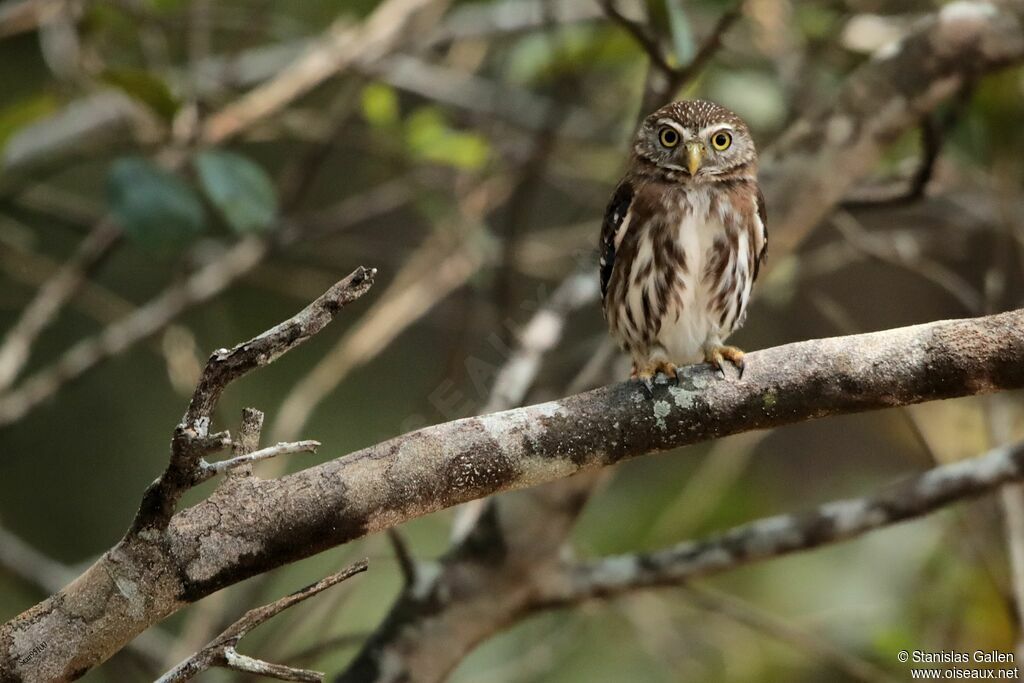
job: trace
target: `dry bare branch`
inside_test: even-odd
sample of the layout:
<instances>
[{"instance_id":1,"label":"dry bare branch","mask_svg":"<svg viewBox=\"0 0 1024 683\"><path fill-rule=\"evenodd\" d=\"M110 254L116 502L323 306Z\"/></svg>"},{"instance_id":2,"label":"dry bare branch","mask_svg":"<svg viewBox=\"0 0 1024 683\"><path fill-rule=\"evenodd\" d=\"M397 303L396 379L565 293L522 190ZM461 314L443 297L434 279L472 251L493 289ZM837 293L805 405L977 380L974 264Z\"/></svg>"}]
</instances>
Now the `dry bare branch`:
<instances>
[{"instance_id":1,"label":"dry bare branch","mask_svg":"<svg viewBox=\"0 0 1024 683\"><path fill-rule=\"evenodd\" d=\"M361 267L336 284L294 316L259 335L230 349L220 349L212 354L201 376L185 414L175 430L170 461L164 473L147 489L130 533L136 533L149 528L162 529L166 527L182 494L207 476L207 471L199 464L205 455L222 447L225 441L223 436L209 432L215 408L223 391L233 382L255 369L265 366L303 343L326 327L343 307L361 297L372 286L376 270ZM272 453L259 458L263 459L279 453Z\"/></svg>"},{"instance_id":2,"label":"dry bare branch","mask_svg":"<svg viewBox=\"0 0 1024 683\"><path fill-rule=\"evenodd\" d=\"M221 667L283 680L319 682L323 680L323 673L274 664L243 655L237 652L236 648L241 639L252 630L283 611L368 569L367 560L362 560L314 584L265 606L248 611L237 621L206 646L162 676L157 683L182 683L213 667Z\"/></svg>"},{"instance_id":3,"label":"dry bare branch","mask_svg":"<svg viewBox=\"0 0 1024 683\"><path fill-rule=\"evenodd\" d=\"M682 543L671 548L650 553L606 558L574 567L566 576L555 579L546 599L556 603L592 597L605 597L644 587L677 585L690 579L726 571L745 563L777 557L857 537L872 530L926 515L946 507L952 502L974 498L994 490L1007 483L1024 480L1024 443L994 450L982 456L937 467L870 496L831 502L811 511L765 518L701 541Z\"/></svg>"},{"instance_id":4,"label":"dry bare branch","mask_svg":"<svg viewBox=\"0 0 1024 683\"><path fill-rule=\"evenodd\" d=\"M200 463L201 471L200 479L205 480L221 473L225 473L241 467L280 456L301 453L315 453L321 443L314 440L305 440L296 442L284 442L225 460L212 463Z\"/></svg>"}]
</instances>

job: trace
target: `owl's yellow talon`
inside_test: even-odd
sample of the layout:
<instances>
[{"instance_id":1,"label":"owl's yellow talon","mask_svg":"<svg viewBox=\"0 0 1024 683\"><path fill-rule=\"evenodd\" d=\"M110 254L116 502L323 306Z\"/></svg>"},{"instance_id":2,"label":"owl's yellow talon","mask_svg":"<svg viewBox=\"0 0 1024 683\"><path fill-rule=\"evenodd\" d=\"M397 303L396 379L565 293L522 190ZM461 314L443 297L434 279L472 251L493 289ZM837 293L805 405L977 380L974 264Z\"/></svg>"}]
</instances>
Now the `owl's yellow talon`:
<instances>
[{"instance_id":1,"label":"owl's yellow talon","mask_svg":"<svg viewBox=\"0 0 1024 683\"><path fill-rule=\"evenodd\" d=\"M648 364L638 368L635 364L632 377L640 382L645 395L648 399L653 398L653 390L654 386L653 379L657 366L653 364Z\"/></svg>"},{"instance_id":2,"label":"owl's yellow talon","mask_svg":"<svg viewBox=\"0 0 1024 683\"><path fill-rule=\"evenodd\" d=\"M677 380L678 367L673 363L668 361L663 361L655 364L655 374L660 373L664 374L669 383L675 383Z\"/></svg>"},{"instance_id":3,"label":"owl's yellow talon","mask_svg":"<svg viewBox=\"0 0 1024 683\"><path fill-rule=\"evenodd\" d=\"M732 346L710 345L705 348L705 360L724 377L725 375L723 364L725 360L729 361L737 368L739 377L742 378L745 367L744 353L741 349Z\"/></svg>"},{"instance_id":4,"label":"owl's yellow talon","mask_svg":"<svg viewBox=\"0 0 1024 683\"><path fill-rule=\"evenodd\" d=\"M654 381L655 377L658 373L664 374L668 383L678 383L678 377L679 369L674 363L667 361L655 361L640 367L634 364L631 375L631 379L639 381L642 385L648 398L653 398Z\"/></svg>"}]
</instances>

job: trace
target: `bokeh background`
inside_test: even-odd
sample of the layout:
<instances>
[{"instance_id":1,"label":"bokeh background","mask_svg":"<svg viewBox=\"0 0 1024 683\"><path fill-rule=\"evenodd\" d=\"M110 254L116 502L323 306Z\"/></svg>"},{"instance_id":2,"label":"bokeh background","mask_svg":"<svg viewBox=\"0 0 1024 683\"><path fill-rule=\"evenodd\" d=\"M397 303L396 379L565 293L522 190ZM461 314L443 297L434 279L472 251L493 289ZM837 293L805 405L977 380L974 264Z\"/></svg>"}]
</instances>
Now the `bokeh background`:
<instances>
[{"instance_id":1,"label":"bokeh background","mask_svg":"<svg viewBox=\"0 0 1024 683\"><path fill-rule=\"evenodd\" d=\"M166 464L169 438L209 351L244 340L289 316L359 264L379 268L376 287L306 346L233 386L220 405L221 427L234 428L245 405L268 413L264 440L316 438L322 450L259 470L266 476L333 458L415 428L481 411L518 332L569 273L593 264L601 214L625 161L649 66L645 51L592 0L461 0L449 4L430 30L407 36L385 60L359 61L227 139L204 138L204 124L249 89L276 76L323 37L357 29L377 4L371 1L161 0L2 0L0 21L0 330L7 330L68 259L84 258L87 280L35 342L13 391L38 374L57 378L53 393L0 425L0 520L9 550L17 537L57 574L73 571L115 543L129 524L143 490ZM1000 497L993 497L844 544L742 569L704 582L711 598L669 588L527 618L476 649L451 676L457 682L786 681L904 680L898 649L1013 649L1018 633ZM917 171L924 150L938 150L926 190L904 201L838 210L792 253L774 253L737 344L747 349L1020 307L1024 288L1024 69L1013 67L979 79L937 112L927 128L896 139L865 187L897 186ZM979 454L1023 431L1024 403L1012 393L832 419L737 437L622 464L589 503L571 540L582 557L650 549L761 517L864 493L930 465ZM714 56L679 94L713 99L742 114L763 149L811 108L827 104L851 71L942 3L922 1L748 0ZM369 572L275 619L245 640L244 652L337 673L381 619L399 588L399 570L386 539L375 535L251 581L181 612L158 627L168 666L190 652L209 623L292 591L362 555L372 560ZM628 373L607 346L599 306L589 299L569 312L563 340L546 356L528 402L562 395L589 361L590 382L621 379ZM649 17L669 55L683 64L734 2L651 0L618 5L628 17ZM402 531L417 558L428 562L448 548L453 512L446 511L406 524ZM46 581L0 565L0 618L8 619L44 598ZM151 664L124 652L86 677L87 682L152 679ZM82 376L46 375L77 342L104 338L99 358ZM142 310L168 314L126 349L100 335ZM175 298L202 271L211 290ZM236 675L213 671L202 680L238 680Z\"/></svg>"}]
</instances>

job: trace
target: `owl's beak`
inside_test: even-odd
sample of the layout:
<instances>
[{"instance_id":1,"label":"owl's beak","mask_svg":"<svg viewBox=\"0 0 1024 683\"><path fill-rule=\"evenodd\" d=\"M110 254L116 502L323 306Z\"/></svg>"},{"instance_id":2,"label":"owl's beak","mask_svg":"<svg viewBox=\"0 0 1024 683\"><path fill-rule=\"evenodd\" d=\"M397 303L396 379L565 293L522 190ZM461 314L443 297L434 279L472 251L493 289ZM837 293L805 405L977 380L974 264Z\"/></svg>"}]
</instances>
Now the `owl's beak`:
<instances>
[{"instance_id":1,"label":"owl's beak","mask_svg":"<svg viewBox=\"0 0 1024 683\"><path fill-rule=\"evenodd\" d=\"M705 153L703 145L699 142L693 141L686 143L687 159L687 165L690 176L695 176L702 164Z\"/></svg>"}]
</instances>

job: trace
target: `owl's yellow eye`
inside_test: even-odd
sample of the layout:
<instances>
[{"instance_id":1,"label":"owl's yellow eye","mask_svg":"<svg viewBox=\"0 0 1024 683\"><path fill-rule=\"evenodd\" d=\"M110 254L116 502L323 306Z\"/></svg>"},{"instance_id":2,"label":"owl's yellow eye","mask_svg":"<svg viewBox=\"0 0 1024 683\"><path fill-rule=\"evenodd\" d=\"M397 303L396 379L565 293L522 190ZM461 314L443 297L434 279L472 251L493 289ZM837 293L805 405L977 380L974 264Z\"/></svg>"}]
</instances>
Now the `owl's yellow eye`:
<instances>
[{"instance_id":1,"label":"owl's yellow eye","mask_svg":"<svg viewBox=\"0 0 1024 683\"><path fill-rule=\"evenodd\" d=\"M668 148L672 148L678 145L680 139L680 135L675 129L666 126L662 128L659 134L659 139L662 145Z\"/></svg>"},{"instance_id":2,"label":"owl's yellow eye","mask_svg":"<svg viewBox=\"0 0 1024 683\"><path fill-rule=\"evenodd\" d=\"M731 134L725 131L719 131L712 136L711 141L714 148L719 151L723 151L729 148L732 143L732 138Z\"/></svg>"}]
</instances>

